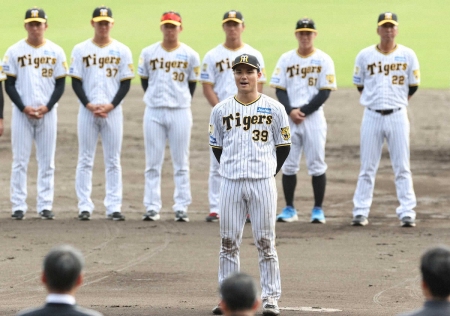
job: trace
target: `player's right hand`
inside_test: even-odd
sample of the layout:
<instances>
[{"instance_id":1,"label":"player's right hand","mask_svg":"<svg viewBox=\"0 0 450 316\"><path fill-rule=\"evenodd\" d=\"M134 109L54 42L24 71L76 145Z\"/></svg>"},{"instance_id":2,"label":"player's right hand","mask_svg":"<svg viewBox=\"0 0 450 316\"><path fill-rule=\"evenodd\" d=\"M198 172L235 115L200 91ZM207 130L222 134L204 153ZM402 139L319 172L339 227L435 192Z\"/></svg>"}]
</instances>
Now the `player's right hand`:
<instances>
[{"instance_id":1,"label":"player's right hand","mask_svg":"<svg viewBox=\"0 0 450 316\"><path fill-rule=\"evenodd\" d=\"M42 114L36 109L30 106L25 106L23 113L25 113L26 114L28 118L33 119L39 119L43 117L43 114Z\"/></svg>"},{"instance_id":2,"label":"player's right hand","mask_svg":"<svg viewBox=\"0 0 450 316\"><path fill-rule=\"evenodd\" d=\"M300 124L304 121L306 117L304 113L302 112L297 108L298 109L293 109L289 114L290 117L295 124Z\"/></svg>"}]
</instances>

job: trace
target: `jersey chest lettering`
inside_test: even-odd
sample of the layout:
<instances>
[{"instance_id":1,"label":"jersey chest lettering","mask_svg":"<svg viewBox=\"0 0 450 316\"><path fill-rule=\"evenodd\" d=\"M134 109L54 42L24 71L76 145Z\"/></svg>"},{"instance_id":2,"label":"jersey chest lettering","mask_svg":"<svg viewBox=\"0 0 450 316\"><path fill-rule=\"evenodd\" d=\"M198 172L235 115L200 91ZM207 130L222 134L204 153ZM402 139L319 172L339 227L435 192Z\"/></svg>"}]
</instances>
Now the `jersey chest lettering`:
<instances>
[{"instance_id":1,"label":"jersey chest lettering","mask_svg":"<svg viewBox=\"0 0 450 316\"><path fill-rule=\"evenodd\" d=\"M288 66L286 71L290 79L291 78L300 74L301 78L305 78L308 74L318 73L317 74L321 73L322 69L322 66L314 66L302 67L298 64L292 66Z\"/></svg>"},{"instance_id":2,"label":"jersey chest lettering","mask_svg":"<svg viewBox=\"0 0 450 316\"><path fill-rule=\"evenodd\" d=\"M234 126L235 128L243 126L242 127L245 132L250 129L252 125L259 125L264 124L268 125L272 124L273 119L272 115L253 115L245 116L241 117L239 111L234 114L230 114L222 118L222 125L226 126L226 130L231 130Z\"/></svg>"},{"instance_id":3,"label":"jersey chest lettering","mask_svg":"<svg viewBox=\"0 0 450 316\"><path fill-rule=\"evenodd\" d=\"M230 58L226 58L226 59L219 61L215 63L216 67L219 72L222 72L226 70L231 69L232 65L229 59Z\"/></svg>"},{"instance_id":4,"label":"jersey chest lettering","mask_svg":"<svg viewBox=\"0 0 450 316\"><path fill-rule=\"evenodd\" d=\"M165 61L164 58L154 58L156 59L151 59L149 62L150 68L151 66L150 70L164 69L166 73L167 72L170 72L171 69L187 69L189 65L190 64L186 61L182 61L178 60L174 61Z\"/></svg>"},{"instance_id":5,"label":"jersey chest lettering","mask_svg":"<svg viewBox=\"0 0 450 316\"><path fill-rule=\"evenodd\" d=\"M408 63L391 63L383 64L380 60L379 62L370 64L367 65L367 70L371 76L377 74L383 74L387 76L393 71L406 71L408 67Z\"/></svg>"},{"instance_id":6,"label":"jersey chest lettering","mask_svg":"<svg viewBox=\"0 0 450 316\"><path fill-rule=\"evenodd\" d=\"M27 55L20 56L16 59L21 68L22 67L29 66L34 66L34 68L38 68L42 65L55 65L57 60L55 57L50 57L46 56L40 57L33 57L29 54Z\"/></svg>"},{"instance_id":7,"label":"jersey chest lettering","mask_svg":"<svg viewBox=\"0 0 450 316\"><path fill-rule=\"evenodd\" d=\"M108 64L115 65L119 65L121 60L121 58L116 56L98 57L94 54L92 55L83 56L82 58L84 66L87 68L91 66L97 66L102 69L105 65L110 65Z\"/></svg>"}]
</instances>

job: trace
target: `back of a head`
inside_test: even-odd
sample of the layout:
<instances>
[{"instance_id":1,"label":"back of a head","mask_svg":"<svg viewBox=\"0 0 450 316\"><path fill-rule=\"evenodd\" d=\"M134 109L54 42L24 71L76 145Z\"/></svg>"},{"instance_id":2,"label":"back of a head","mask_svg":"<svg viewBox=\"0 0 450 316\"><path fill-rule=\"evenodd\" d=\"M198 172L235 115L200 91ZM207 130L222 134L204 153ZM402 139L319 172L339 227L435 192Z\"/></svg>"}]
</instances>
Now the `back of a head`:
<instances>
[{"instance_id":1,"label":"back of a head","mask_svg":"<svg viewBox=\"0 0 450 316\"><path fill-rule=\"evenodd\" d=\"M220 292L223 300L227 306L229 310L233 312L237 311L250 310L254 305L257 299L258 291L255 283L252 277L244 273L234 273L225 279L222 284L220 288Z\"/></svg>"},{"instance_id":2,"label":"back of a head","mask_svg":"<svg viewBox=\"0 0 450 316\"><path fill-rule=\"evenodd\" d=\"M441 299L446 299L450 294L450 248L443 246L439 246L426 251L423 255L421 261L421 269L423 281L425 282L434 298Z\"/></svg>"},{"instance_id":3,"label":"back of a head","mask_svg":"<svg viewBox=\"0 0 450 316\"><path fill-rule=\"evenodd\" d=\"M44 260L43 268L46 279L46 283L49 290L53 292L60 293L68 292L74 287L79 276L82 271L84 264L84 259L80 251L69 245L62 245L54 248L48 253Z\"/></svg>"}]
</instances>

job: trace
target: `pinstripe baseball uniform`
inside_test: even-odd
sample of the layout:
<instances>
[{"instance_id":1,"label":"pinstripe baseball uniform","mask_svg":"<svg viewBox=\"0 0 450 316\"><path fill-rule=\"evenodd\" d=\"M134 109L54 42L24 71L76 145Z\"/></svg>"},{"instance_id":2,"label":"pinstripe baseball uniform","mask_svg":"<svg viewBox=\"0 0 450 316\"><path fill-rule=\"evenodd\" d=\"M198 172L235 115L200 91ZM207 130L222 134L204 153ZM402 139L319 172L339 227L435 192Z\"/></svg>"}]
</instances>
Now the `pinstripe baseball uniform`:
<instances>
[{"instance_id":1,"label":"pinstripe baseball uniform","mask_svg":"<svg viewBox=\"0 0 450 316\"><path fill-rule=\"evenodd\" d=\"M26 213L28 207L26 202L27 192L27 169L34 139L36 147L36 156L38 163L37 196L36 210L38 213L44 210L52 210L54 195L54 181L56 140L57 130L57 103L52 110L47 113L40 119L32 119L18 109L17 106L13 106L11 128L11 139L13 155L13 160L11 178L11 194L12 212L20 210ZM22 102L26 106L37 108L48 103L55 88L56 79L66 77L67 65L65 54L61 47L46 39L43 45L36 47L31 45L25 40L21 40L9 48L4 56L3 68L6 75L16 78L15 86Z\"/></svg>"},{"instance_id":2,"label":"pinstripe baseball uniform","mask_svg":"<svg viewBox=\"0 0 450 316\"><path fill-rule=\"evenodd\" d=\"M221 101L236 94L237 90L234 80L232 69L232 61L238 56L244 53L250 54L256 56L260 64L262 75L258 82L265 83L266 79L264 67L264 61L261 53L246 43L241 47L235 50L230 49L222 44L220 44L206 54L203 61L200 79L202 83L211 84L220 102ZM221 178L219 172L219 164L211 150L210 155L209 191L208 192L210 208L210 213L215 213L219 214L219 197Z\"/></svg>"},{"instance_id":3,"label":"pinstripe baseball uniform","mask_svg":"<svg viewBox=\"0 0 450 316\"><path fill-rule=\"evenodd\" d=\"M173 210L186 212L191 200L191 194L189 174L189 147L192 123L191 102L192 97L187 83L198 81L200 65L199 55L191 48L183 43L173 50L168 51L158 42L143 49L140 56L138 74L143 78L148 79L148 87L145 92L144 99L146 106L144 117L144 135L146 159L144 205L147 211L160 212L162 206L161 197L161 170L164 158L165 146L168 139L173 163L175 188Z\"/></svg>"},{"instance_id":4,"label":"pinstripe baseball uniform","mask_svg":"<svg viewBox=\"0 0 450 316\"><path fill-rule=\"evenodd\" d=\"M376 45L365 48L356 57L353 79L353 83L359 87L364 87L360 99L361 105L365 107L361 128L361 146L360 151L361 167L353 200L354 204L353 216L361 215L368 217L372 201L376 173L379 165L384 139L386 139L393 167L398 200L400 204L396 211L399 218L409 216L414 220L416 215L414 209L416 205L416 201L410 168L410 158L409 140L410 126L407 113L409 87L419 85L420 81L419 63L415 54L410 48L397 44L394 50L388 53L381 52Z\"/></svg>"},{"instance_id":5,"label":"pinstripe baseball uniform","mask_svg":"<svg viewBox=\"0 0 450 316\"><path fill-rule=\"evenodd\" d=\"M251 223L254 238L254 242L258 250L262 292L262 299L277 301L281 294L280 274L277 254L275 246L275 233L277 190L274 176L276 172L277 163L276 154L276 146L290 146L290 138L288 118L284 108L280 103L265 95L261 94L256 100L248 104L243 104L234 97L229 97L215 106L211 114L210 123L210 138L209 143L211 147L222 149L219 172L222 177L220 193L220 229L222 241L219 262L219 284L231 273L240 269L239 251L244 225L248 213L252 219Z\"/></svg>"},{"instance_id":6,"label":"pinstripe baseball uniform","mask_svg":"<svg viewBox=\"0 0 450 316\"><path fill-rule=\"evenodd\" d=\"M94 204L91 199L92 185L92 171L98 137L101 136L104 156L106 183L106 195L104 201L107 215L117 212L121 212L122 200L122 172L120 160L123 132L123 116L121 103L109 112L107 118L97 117L79 101L78 128L79 153L76 174L76 190L78 198L78 207L80 212L85 211L92 213L94 209ZM123 44L115 40L104 46L99 46L90 39L75 46L72 53L69 75L82 81L83 88L90 103L96 105L111 103L119 88L121 81L132 79L134 76L132 56L130 49Z\"/></svg>"}]
</instances>

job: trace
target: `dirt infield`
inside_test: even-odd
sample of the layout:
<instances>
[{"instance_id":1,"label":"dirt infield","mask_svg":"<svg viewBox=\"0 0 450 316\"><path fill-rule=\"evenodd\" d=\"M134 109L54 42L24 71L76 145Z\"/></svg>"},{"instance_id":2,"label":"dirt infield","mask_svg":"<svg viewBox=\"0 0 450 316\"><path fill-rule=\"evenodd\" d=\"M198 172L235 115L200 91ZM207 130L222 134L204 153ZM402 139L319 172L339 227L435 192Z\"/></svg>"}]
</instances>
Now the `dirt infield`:
<instances>
[{"instance_id":1,"label":"dirt infield","mask_svg":"<svg viewBox=\"0 0 450 316\"><path fill-rule=\"evenodd\" d=\"M79 304L96 309L107 315L210 315L212 307L217 303L217 277L219 241L218 224L203 222L208 212L207 185L209 162L207 136L210 110L199 87L193 102L194 126L191 145L191 179L193 202L189 210L191 223L174 223L172 211L173 177L170 155L167 150L163 172L163 202L162 219L158 222L141 222L144 176L144 150L142 130L143 105L141 87L134 85L124 104L125 129L122 156L124 191L123 211L127 218L126 222L114 222L104 219L104 171L101 144L97 149L93 186L93 200L97 207L90 222L78 222L74 182L77 154L76 124L78 107L69 85L60 103L56 163L55 221L43 221L37 218L35 207L36 164L33 152L29 169L29 211L25 221L10 221L9 182L11 163L10 126L11 107L5 106L5 133L0 139L0 181L2 189L0 193L0 244L0 315L13 315L23 308L42 304L45 294L39 280L42 258L52 245L69 242L82 250L86 257L86 283L77 296ZM327 173L328 183L324 206L327 217L327 225L312 225L307 222L313 201L310 180L303 161L295 200L301 220L293 224L282 223L277 225L277 248L279 253L282 277L282 297L279 303L283 315L315 315L328 309L337 309L330 315L393 315L422 305L418 259L424 248L441 243L450 244L449 214L450 196L450 129L447 124L450 107L450 92L435 90L419 90L411 101L409 112L411 123L411 164L418 203L416 210L418 214L417 227L410 229L401 228L395 214L397 203L391 166L386 149L379 168L369 226L361 228L350 227L353 194L359 169L359 130L362 114L356 89L341 89L333 93L325 108L328 125L327 161L329 168ZM241 254L241 269L258 278L257 253L247 224ZM281 177L277 176L280 194L279 209L283 204L280 181ZM273 97L273 91L266 86L266 92ZM315 307L310 311L302 311L306 307Z\"/></svg>"}]
</instances>

